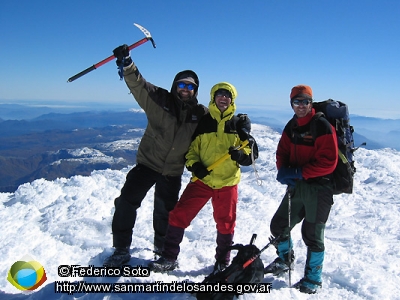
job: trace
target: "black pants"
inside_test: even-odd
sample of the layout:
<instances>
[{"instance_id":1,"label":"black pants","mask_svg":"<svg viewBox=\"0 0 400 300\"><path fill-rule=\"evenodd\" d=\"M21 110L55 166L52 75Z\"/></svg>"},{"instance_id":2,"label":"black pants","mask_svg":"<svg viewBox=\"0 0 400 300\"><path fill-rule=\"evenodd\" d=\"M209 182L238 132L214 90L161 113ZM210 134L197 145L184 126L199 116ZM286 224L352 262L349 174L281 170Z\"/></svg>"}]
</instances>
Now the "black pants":
<instances>
[{"instance_id":1,"label":"black pants","mask_svg":"<svg viewBox=\"0 0 400 300\"><path fill-rule=\"evenodd\" d=\"M154 206L153 215L154 243L157 248L162 249L168 225L168 217L169 213L174 207L178 200L181 187L181 176L165 176L143 165L139 164L127 173L126 181L121 191L121 195L115 199L115 210L112 223L113 243L113 247L130 247L132 240L132 231L136 222L137 211L150 188L155 184Z\"/></svg>"}]
</instances>

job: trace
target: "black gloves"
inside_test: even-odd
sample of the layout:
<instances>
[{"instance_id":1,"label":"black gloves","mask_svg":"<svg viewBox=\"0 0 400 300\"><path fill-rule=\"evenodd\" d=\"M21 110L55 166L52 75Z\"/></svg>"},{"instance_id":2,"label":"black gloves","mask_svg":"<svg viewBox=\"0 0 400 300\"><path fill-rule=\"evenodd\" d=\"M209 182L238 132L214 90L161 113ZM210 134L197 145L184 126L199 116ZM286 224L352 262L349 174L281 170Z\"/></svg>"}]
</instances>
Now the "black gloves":
<instances>
[{"instance_id":1,"label":"black gloves","mask_svg":"<svg viewBox=\"0 0 400 300\"><path fill-rule=\"evenodd\" d=\"M125 44L118 47L113 50L113 53L117 60L116 59L116 64L119 68L129 66L132 62L132 60L130 56L130 53L128 45Z\"/></svg>"},{"instance_id":2,"label":"black gloves","mask_svg":"<svg viewBox=\"0 0 400 300\"><path fill-rule=\"evenodd\" d=\"M249 134L251 130L251 122L247 115L245 114L238 114L239 119L236 123L236 130L239 137L241 141L244 141L249 139Z\"/></svg>"},{"instance_id":3,"label":"black gloves","mask_svg":"<svg viewBox=\"0 0 400 300\"><path fill-rule=\"evenodd\" d=\"M236 148L232 146L229 149L229 154L231 155L231 159L237 162L241 162L245 157L246 155L242 149L238 150L234 149Z\"/></svg>"},{"instance_id":4,"label":"black gloves","mask_svg":"<svg viewBox=\"0 0 400 300\"><path fill-rule=\"evenodd\" d=\"M252 153L248 154L245 153L243 149L237 150L232 146L230 147L228 152L231 156L231 159L235 161L239 164L243 166L250 166L253 162L253 158L254 160L258 158L258 148L257 144L254 139L250 134L248 137L249 143Z\"/></svg>"},{"instance_id":5,"label":"black gloves","mask_svg":"<svg viewBox=\"0 0 400 300\"><path fill-rule=\"evenodd\" d=\"M195 162L189 169L188 167L189 171L192 171L197 178L202 179L206 176L210 174L210 170L209 172L206 167L200 162Z\"/></svg>"}]
</instances>

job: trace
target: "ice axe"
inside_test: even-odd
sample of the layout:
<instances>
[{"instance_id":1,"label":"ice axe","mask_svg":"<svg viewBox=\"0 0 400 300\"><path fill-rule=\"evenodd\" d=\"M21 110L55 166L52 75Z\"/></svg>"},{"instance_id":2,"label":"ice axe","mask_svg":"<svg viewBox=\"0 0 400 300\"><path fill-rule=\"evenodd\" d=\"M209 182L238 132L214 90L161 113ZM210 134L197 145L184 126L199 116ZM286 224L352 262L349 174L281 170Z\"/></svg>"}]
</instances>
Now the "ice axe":
<instances>
[{"instance_id":1,"label":"ice axe","mask_svg":"<svg viewBox=\"0 0 400 300\"><path fill-rule=\"evenodd\" d=\"M112 55L107 58L90 67L71 77L67 80L67 82L71 82L88 73L107 63L112 60L116 57ZM129 50L131 50L145 43L150 40L151 41L154 48L156 48L156 46L152 37L149 31L143 27L135 23L133 24L140 29L144 34L145 36L146 37L129 46Z\"/></svg>"},{"instance_id":2,"label":"ice axe","mask_svg":"<svg viewBox=\"0 0 400 300\"><path fill-rule=\"evenodd\" d=\"M214 170L213 169L224 161L228 158L230 157L229 151L228 153L227 153L212 164L208 167L207 168L208 171ZM245 140L237 147L233 150L240 150L242 149L249 144L249 141L247 140ZM195 182L198 178L195 176L193 176L191 180L193 182Z\"/></svg>"},{"instance_id":3,"label":"ice axe","mask_svg":"<svg viewBox=\"0 0 400 300\"><path fill-rule=\"evenodd\" d=\"M243 269L250 265L253 262L259 257L260 257L262 252L272 245L275 245L279 238L280 238L280 234L279 236L275 238L271 236L269 239L270 242L260 250L259 250L257 254L248 260L243 264ZM252 245L256 237L256 234L253 234L253 236L251 240L250 245Z\"/></svg>"}]
</instances>

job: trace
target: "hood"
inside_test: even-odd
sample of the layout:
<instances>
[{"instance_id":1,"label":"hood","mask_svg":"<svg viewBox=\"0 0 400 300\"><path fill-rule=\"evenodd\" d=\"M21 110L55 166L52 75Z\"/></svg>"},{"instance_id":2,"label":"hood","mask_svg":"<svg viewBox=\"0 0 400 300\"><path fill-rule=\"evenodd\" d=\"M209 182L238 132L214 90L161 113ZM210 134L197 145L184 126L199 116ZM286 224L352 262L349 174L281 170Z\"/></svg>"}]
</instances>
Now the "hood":
<instances>
[{"instance_id":1,"label":"hood","mask_svg":"<svg viewBox=\"0 0 400 300\"><path fill-rule=\"evenodd\" d=\"M234 104L237 96L237 92L235 87L231 84L227 82L222 82L213 86L210 93L211 98L210 105L213 101L214 103L214 95L217 90L222 89L228 90L231 93L232 97L232 104Z\"/></svg>"},{"instance_id":2,"label":"hood","mask_svg":"<svg viewBox=\"0 0 400 300\"><path fill-rule=\"evenodd\" d=\"M172 84L171 91L170 91L174 96L174 98L181 100L178 94L177 93L177 80L188 77L192 77L195 80L196 84L194 91L194 94L191 100L187 101L185 101L185 103L190 104L197 104L197 97L198 93L199 81L197 74L194 71L190 70L185 70L176 74Z\"/></svg>"},{"instance_id":3,"label":"hood","mask_svg":"<svg viewBox=\"0 0 400 300\"><path fill-rule=\"evenodd\" d=\"M210 92L210 95L211 99L209 103L209 110L215 119L217 115L221 118L231 114L232 115L235 113L236 109L235 100L237 96L237 91L235 87L231 84L227 82L222 82L213 86ZM217 90L222 89L228 90L231 94L232 96L231 100L231 104L228 108L222 115L216 105L214 99L214 95Z\"/></svg>"}]
</instances>

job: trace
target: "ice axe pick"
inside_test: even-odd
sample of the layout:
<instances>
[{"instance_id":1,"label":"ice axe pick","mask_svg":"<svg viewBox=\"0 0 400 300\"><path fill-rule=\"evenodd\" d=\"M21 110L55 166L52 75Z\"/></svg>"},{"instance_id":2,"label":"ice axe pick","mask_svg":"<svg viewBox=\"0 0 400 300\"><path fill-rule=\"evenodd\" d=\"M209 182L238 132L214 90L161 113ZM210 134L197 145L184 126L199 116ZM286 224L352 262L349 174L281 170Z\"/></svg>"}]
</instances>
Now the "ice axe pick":
<instances>
[{"instance_id":1,"label":"ice axe pick","mask_svg":"<svg viewBox=\"0 0 400 300\"><path fill-rule=\"evenodd\" d=\"M90 67L71 77L67 80L67 82L71 82L88 73L96 69L114 59L115 59L115 55L112 55L107 58ZM134 25L140 29L144 34L145 36L146 37L129 46L129 50L131 50L147 42L147 41L151 41L154 48L156 48L156 46L152 37L151 36L150 32L146 29L138 24L134 23Z\"/></svg>"}]
</instances>

